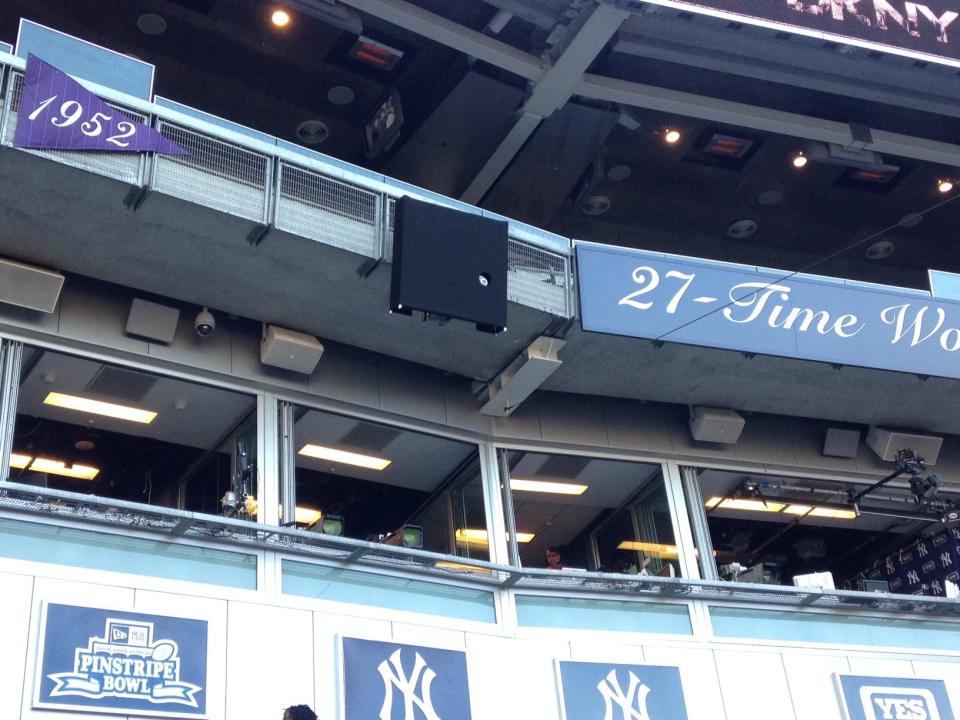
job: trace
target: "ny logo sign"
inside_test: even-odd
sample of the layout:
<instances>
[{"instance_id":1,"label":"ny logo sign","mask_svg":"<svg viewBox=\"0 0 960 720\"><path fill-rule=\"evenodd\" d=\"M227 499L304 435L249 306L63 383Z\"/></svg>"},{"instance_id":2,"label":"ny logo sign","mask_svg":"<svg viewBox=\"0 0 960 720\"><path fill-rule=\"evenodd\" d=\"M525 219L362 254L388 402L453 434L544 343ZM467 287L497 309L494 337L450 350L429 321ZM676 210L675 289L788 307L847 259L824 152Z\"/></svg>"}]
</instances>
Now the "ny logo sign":
<instances>
[{"instance_id":1,"label":"ny logo sign","mask_svg":"<svg viewBox=\"0 0 960 720\"><path fill-rule=\"evenodd\" d=\"M647 697L650 692L650 688L643 684L633 672L629 671L629 682L626 692L621 687L614 668L597 684L597 689L603 698L605 705L605 711L604 720L615 720L614 703L622 713L621 720L650 720L647 709Z\"/></svg>"},{"instance_id":2,"label":"ny logo sign","mask_svg":"<svg viewBox=\"0 0 960 720\"><path fill-rule=\"evenodd\" d=\"M383 680L384 686L384 699L379 715L380 720L392 720L393 694L396 689L402 694L404 711L403 720L417 720L414 711L414 706L419 707L426 720L442 720L434 710L430 693L431 685L437 674L428 667L426 662L419 653L415 653L414 667L409 677L405 675L401 663L401 650L397 649L388 659L381 662L377 669ZM418 683L421 691L417 693Z\"/></svg>"}]
</instances>

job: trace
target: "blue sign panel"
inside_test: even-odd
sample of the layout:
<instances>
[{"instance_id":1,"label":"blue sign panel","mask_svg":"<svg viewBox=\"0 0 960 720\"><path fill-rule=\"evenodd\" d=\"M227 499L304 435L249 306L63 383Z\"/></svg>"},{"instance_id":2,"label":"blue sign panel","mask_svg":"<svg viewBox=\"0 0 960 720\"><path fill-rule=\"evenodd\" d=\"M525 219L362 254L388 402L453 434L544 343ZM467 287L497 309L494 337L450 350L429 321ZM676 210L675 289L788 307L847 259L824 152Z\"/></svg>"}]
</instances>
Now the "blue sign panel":
<instances>
[{"instance_id":1,"label":"blue sign panel","mask_svg":"<svg viewBox=\"0 0 960 720\"><path fill-rule=\"evenodd\" d=\"M932 299L928 293L807 276L789 276L786 280L783 273L624 249L582 244L577 245L578 277L583 330L765 354L960 379L960 302Z\"/></svg>"},{"instance_id":2,"label":"blue sign panel","mask_svg":"<svg viewBox=\"0 0 960 720\"><path fill-rule=\"evenodd\" d=\"M560 679L563 720L611 720L615 718L627 720L687 720L687 716L679 671L678 667L558 661Z\"/></svg>"},{"instance_id":3,"label":"blue sign panel","mask_svg":"<svg viewBox=\"0 0 960 720\"><path fill-rule=\"evenodd\" d=\"M955 720L947 695L944 682L940 680L901 678L871 677L836 674L837 681L846 720Z\"/></svg>"},{"instance_id":4,"label":"blue sign panel","mask_svg":"<svg viewBox=\"0 0 960 720\"><path fill-rule=\"evenodd\" d=\"M150 715L168 717L206 718L207 621L56 604L47 604L42 618L33 707L131 715Z\"/></svg>"},{"instance_id":5,"label":"blue sign panel","mask_svg":"<svg viewBox=\"0 0 960 720\"><path fill-rule=\"evenodd\" d=\"M341 716L345 720L470 720L471 716L465 652L350 638L342 638L342 671Z\"/></svg>"}]
</instances>

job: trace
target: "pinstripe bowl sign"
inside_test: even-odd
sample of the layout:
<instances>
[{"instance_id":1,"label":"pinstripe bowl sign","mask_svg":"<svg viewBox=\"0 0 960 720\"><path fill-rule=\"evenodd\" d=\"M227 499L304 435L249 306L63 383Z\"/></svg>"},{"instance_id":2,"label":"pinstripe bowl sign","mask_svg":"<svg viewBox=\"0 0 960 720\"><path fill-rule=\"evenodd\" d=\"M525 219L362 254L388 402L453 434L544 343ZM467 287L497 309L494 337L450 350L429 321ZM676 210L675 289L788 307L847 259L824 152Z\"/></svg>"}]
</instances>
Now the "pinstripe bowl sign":
<instances>
[{"instance_id":1,"label":"pinstripe bowl sign","mask_svg":"<svg viewBox=\"0 0 960 720\"><path fill-rule=\"evenodd\" d=\"M746 23L808 35L845 44L865 47L924 60L960 66L960 23L955 22L960 14L960 3L956 0L649 0L631 0L638 10L642 4L651 3Z\"/></svg>"}]
</instances>

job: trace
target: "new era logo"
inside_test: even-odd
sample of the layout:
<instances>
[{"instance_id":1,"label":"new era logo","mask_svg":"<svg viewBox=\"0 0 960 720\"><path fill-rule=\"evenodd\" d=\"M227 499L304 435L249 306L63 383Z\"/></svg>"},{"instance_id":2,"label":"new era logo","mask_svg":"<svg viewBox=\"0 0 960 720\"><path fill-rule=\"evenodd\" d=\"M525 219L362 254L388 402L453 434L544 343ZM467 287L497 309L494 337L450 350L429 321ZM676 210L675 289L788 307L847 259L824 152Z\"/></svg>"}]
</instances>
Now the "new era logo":
<instances>
[{"instance_id":1,"label":"new era logo","mask_svg":"<svg viewBox=\"0 0 960 720\"><path fill-rule=\"evenodd\" d=\"M930 690L898 687L864 686L860 688L860 696L866 720L941 720L935 697Z\"/></svg>"}]
</instances>

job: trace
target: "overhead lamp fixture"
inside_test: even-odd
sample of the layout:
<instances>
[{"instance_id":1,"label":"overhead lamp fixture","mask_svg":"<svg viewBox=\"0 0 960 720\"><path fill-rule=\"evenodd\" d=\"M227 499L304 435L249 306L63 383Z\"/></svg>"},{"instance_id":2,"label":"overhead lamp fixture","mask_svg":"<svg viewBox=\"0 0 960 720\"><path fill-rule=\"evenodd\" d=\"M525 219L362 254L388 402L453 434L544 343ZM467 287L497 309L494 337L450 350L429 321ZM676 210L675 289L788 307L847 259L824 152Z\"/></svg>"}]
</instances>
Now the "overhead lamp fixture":
<instances>
[{"instance_id":1,"label":"overhead lamp fixture","mask_svg":"<svg viewBox=\"0 0 960 720\"><path fill-rule=\"evenodd\" d=\"M954 187L953 181L949 179L944 178L938 180L937 187L938 191L944 194L948 193L952 191Z\"/></svg>"},{"instance_id":2,"label":"overhead lamp fixture","mask_svg":"<svg viewBox=\"0 0 960 720\"><path fill-rule=\"evenodd\" d=\"M581 495L588 489L587 485L571 483L515 478L511 477L509 481L510 488L515 491L534 492L569 495Z\"/></svg>"},{"instance_id":3,"label":"overhead lamp fixture","mask_svg":"<svg viewBox=\"0 0 960 720\"><path fill-rule=\"evenodd\" d=\"M340 536L344 534L345 523L343 516L333 515L324 515L321 520L319 528L322 533L333 536Z\"/></svg>"},{"instance_id":4,"label":"overhead lamp fixture","mask_svg":"<svg viewBox=\"0 0 960 720\"><path fill-rule=\"evenodd\" d=\"M150 424L157 416L157 412L140 409L57 392L50 392L42 402L46 405L98 415L144 424Z\"/></svg>"},{"instance_id":5,"label":"overhead lamp fixture","mask_svg":"<svg viewBox=\"0 0 960 720\"><path fill-rule=\"evenodd\" d=\"M761 512L780 512L786 507L786 503L767 501L760 499L736 498L711 497L704 505L709 509L720 507L721 509L736 510L743 510Z\"/></svg>"},{"instance_id":6,"label":"overhead lamp fixture","mask_svg":"<svg viewBox=\"0 0 960 720\"><path fill-rule=\"evenodd\" d=\"M802 151L798 151L792 158L791 163L794 168L800 169L806 166L808 162L808 158Z\"/></svg>"},{"instance_id":7,"label":"overhead lamp fixture","mask_svg":"<svg viewBox=\"0 0 960 720\"><path fill-rule=\"evenodd\" d=\"M801 517L816 517L830 519L855 519L859 516L855 510L839 507L783 502L758 499L716 497L716 495L705 502L705 507L713 509L718 507L722 509L787 514Z\"/></svg>"},{"instance_id":8,"label":"overhead lamp fixture","mask_svg":"<svg viewBox=\"0 0 960 720\"><path fill-rule=\"evenodd\" d=\"M77 464L68 465L62 461L39 457L34 458L28 455L12 453L10 465L15 468L28 469L32 472L52 474L76 479L93 480L100 472L99 468L87 465Z\"/></svg>"},{"instance_id":9,"label":"overhead lamp fixture","mask_svg":"<svg viewBox=\"0 0 960 720\"><path fill-rule=\"evenodd\" d=\"M280 9L276 9L271 16L271 21L273 25L279 28L285 27L290 23L291 17L287 11Z\"/></svg>"},{"instance_id":10,"label":"overhead lamp fixture","mask_svg":"<svg viewBox=\"0 0 960 720\"><path fill-rule=\"evenodd\" d=\"M663 132L663 138L666 143L672 145L678 143L682 137L680 131L674 128L665 128Z\"/></svg>"},{"instance_id":11,"label":"overhead lamp fixture","mask_svg":"<svg viewBox=\"0 0 960 720\"><path fill-rule=\"evenodd\" d=\"M643 552L649 555L660 557L674 558L678 557L678 546L651 542L624 540L617 547L618 550L637 551Z\"/></svg>"},{"instance_id":12,"label":"overhead lamp fixture","mask_svg":"<svg viewBox=\"0 0 960 720\"><path fill-rule=\"evenodd\" d=\"M357 12L338 3L333 0L279 0L279 4L296 11L304 16L311 17L350 33L358 35L362 32L363 28L362 20Z\"/></svg>"},{"instance_id":13,"label":"overhead lamp fixture","mask_svg":"<svg viewBox=\"0 0 960 720\"><path fill-rule=\"evenodd\" d=\"M300 449L299 454L305 456L379 471L383 470L391 464L391 460L313 444L306 444Z\"/></svg>"},{"instance_id":14,"label":"overhead lamp fixture","mask_svg":"<svg viewBox=\"0 0 960 720\"><path fill-rule=\"evenodd\" d=\"M458 543L471 545L488 546L488 535L487 530L471 528L458 528L455 532L455 539ZM535 537L535 533L523 532L516 532L516 541L521 544L530 542Z\"/></svg>"},{"instance_id":15,"label":"overhead lamp fixture","mask_svg":"<svg viewBox=\"0 0 960 720\"><path fill-rule=\"evenodd\" d=\"M322 511L313 508L302 506L296 506L295 511L294 520L297 525L313 525L322 518Z\"/></svg>"},{"instance_id":16,"label":"overhead lamp fixture","mask_svg":"<svg viewBox=\"0 0 960 720\"><path fill-rule=\"evenodd\" d=\"M715 132L709 138L703 148L703 151L709 154L726 158L739 159L744 157L750 150L755 143L752 139Z\"/></svg>"},{"instance_id":17,"label":"overhead lamp fixture","mask_svg":"<svg viewBox=\"0 0 960 720\"><path fill-rule=\"evenodd\" d=\"M349 57L381 70L388 71L393 70L405 54L402 50L395 48L362 35L358 38L348 53Z\"/></svg>"},{"instance_id":18,"label":"overhead lamp fixture","mask_svg":"<svg viewBox=\"0 0 960 720\"><path fill-rule=\"evenodd\" d=\"M493 571L489 568L480 567L451 561L438 561L434 563L434 567L440 569L448 570L456 572L464 572L487 575L491 575Z\"/></svg>"},{"instance_id":19,"label":"overhead lamp fixture","mask_svg":"<svg viewBox=\"0 0 960 720\"><path fill-rule=\"evenodd\" d=\"M813 506L798 504L790 504L783 512L787 514L797 515L801 517L817 517L831 519L856 519L858 516L855 510L849 509L838 508L823 506Z\"/></svg>"}]
</instances>

